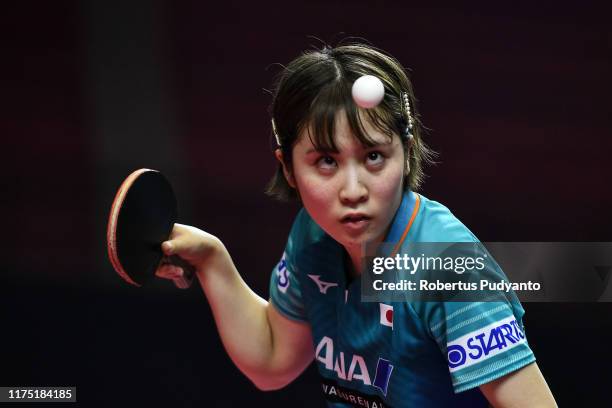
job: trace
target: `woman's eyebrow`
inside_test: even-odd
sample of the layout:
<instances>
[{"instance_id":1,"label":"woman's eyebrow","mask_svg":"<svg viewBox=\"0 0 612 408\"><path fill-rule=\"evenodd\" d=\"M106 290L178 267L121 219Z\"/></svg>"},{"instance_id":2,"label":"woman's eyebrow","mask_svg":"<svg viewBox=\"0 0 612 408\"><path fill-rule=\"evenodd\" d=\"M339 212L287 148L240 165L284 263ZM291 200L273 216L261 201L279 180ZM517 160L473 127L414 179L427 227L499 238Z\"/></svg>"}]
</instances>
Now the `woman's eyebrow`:
<instances>
[{"instance_id":1,"label":"woman's eyebrow","mask_svg":"<svg viewBox=\"0 0 612 408\"><path fill-rule=\"evenodd\" d=\"M326 148L324 147L320 148L310 147L305 153L305 155L318 154L336 154L341 153L337 150L332 148ZM367 150L375 149L380 148L389 148L393 146L393 141L389 141L385 140L386 141L379 141L372 144L361 144L362 149Z\"/></svg>"},{"instance_id":2,"label":"woman's eyebrow","mask_svg":"<svg viewBox=\"0 0 612 408\"><path fill-rule=\"evenodd\" d=\"M319 154L324 153L337 153L337 151L333 149L329 148L320 148L318 149L313 147L313 148L308 149L305 154L307 155L315 153Z\"/></svg>"},{"instance_id":3,"label":"woman's eyebrow","mask_svg":"<svg viewBox=\"0 0 612 408\"><path fill-rule=\"evenodd\" d=\"M386 140L384 141L375 141L374 143L366 145L364 143L363 148L367 150L375 148L385 148L392 147L393 145L393 141Z\"/></svg>"}]
</instances>

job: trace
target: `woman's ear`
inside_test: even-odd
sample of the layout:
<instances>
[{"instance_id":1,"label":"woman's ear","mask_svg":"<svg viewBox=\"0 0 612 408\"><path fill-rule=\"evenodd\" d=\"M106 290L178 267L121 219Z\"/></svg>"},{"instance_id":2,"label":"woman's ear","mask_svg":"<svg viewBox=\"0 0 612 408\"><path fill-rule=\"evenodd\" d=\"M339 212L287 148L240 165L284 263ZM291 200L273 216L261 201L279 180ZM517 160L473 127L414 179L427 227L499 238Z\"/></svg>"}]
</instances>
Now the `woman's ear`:
<instances>
[{"instance_id":1,"label":"woman's ear","mask_svg":"<svg viewBox=\"0 0 612 408\"><path fill-rule=\"evenodd\" d=\"M283 155L282 150L279 148L274 151L275 156L281 165L283 170L284 175L287 182L291 187L295 189L296 185L294 177L293 177L292 173L286 164Z\"/></svg>"}]
</instances>

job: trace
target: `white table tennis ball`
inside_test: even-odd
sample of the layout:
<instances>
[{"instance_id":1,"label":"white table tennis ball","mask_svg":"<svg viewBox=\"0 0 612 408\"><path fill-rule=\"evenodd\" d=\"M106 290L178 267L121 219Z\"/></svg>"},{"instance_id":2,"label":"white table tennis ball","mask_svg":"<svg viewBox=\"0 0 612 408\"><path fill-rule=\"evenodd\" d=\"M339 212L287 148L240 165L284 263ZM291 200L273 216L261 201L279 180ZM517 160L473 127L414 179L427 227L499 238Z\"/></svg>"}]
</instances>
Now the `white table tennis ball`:
<instances>
[{"instance_id":1,"label":"white table tennis ball","mask_svg":"<svg viewBox=\"0 0 612 408\"><path fill-rule=\"evenodd\" d=\"M357 79L352 86L352 97L356 104L361 107L367 109L375 107L380 103L384 96L384 87L382 81L377 77L370 75L364 75Z\"/></svg>"}]
</instances>

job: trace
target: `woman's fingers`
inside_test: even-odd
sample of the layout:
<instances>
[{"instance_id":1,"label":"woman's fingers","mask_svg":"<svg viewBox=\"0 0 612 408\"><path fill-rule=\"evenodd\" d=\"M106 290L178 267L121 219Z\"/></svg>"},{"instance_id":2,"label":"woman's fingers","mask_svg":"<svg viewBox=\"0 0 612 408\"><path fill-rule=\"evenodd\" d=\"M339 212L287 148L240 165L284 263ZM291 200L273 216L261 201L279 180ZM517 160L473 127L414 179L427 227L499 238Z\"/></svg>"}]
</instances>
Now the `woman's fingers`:
<instances>
[{"instance_id":1,"label":"woman's fingers","mask_svg":"<svg viewBox=\"0 0 612 408\"><path fill-rule=\"evenodd\" d=\"M183 268L172 264L162 263L156 271L156 276L165 279L172 280L176 287L182 289L186 289L190 287L192 280L185 277L185 273Z\"/></svg>"},{"instance_id":2,"label":"woman's fingers","mask_svg":"<svg viewBox=\"0 0 612 408\"><path fill-rule=\"evenodd\" d=\"M174 279L183 277L184 273L183 269L177 266L170 264L161 264L156 271L156 276L166 279Z\"/></svg>"},{"instance_id":3,"label":"woman's fingers","mask_svg":"<svg viewBox=\"0 0 612 408\"><path fill-rule=\"evenodd\" d=\"M163 242L161 247L163 252L167 257L176 254L180 255L186 251L190 251L194 245L194 235L190 228L194 228L188 226L176 223L174 225L170 235L169 240Z\"/></svg>"},{"instance_id":4,"label":"woman's fingers","mask_svg":"<svg viewBox=\"0 0 612 408\"><path fill-rule=\"evenodd\" d=\"M174 280L178 287L186 287L192 280L191 272L199 268L205 268L207 260L209 260L216 250L224 248L220 240L207 232L191 226L175 223L169 238L161 244L161 248L164 255L164 259L156 271L156 275L162 278ZM184 286L180 286L178 281L184 282Z\"/></svg>"},{"instance_id":5,"label":"woman's fingers","mask_svg":"<svg viewBox=\"0 0 612 408\"><path fill-rule=\"evenodd\" d=\"M170 241L164 241L162 244L162 252L165 254L163 255L169 256L173 255L175 250L175 246L172 240L168 240Z\"/></svg>"}]
</instances>

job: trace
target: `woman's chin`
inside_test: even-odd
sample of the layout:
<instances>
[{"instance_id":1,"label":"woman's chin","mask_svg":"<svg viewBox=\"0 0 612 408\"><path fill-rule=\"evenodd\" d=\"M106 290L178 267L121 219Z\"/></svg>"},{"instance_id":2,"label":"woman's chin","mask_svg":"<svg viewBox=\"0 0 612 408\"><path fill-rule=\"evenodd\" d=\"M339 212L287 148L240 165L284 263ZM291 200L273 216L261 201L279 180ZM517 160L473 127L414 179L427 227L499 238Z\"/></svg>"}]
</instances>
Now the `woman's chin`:
<instances>
[{"instance_id":1,"label":"woman's chin","mask_svg":"<svg viewBox=\"0 0 612 408\"><path fill-rule=\"evenodd\" d=\"M356 247L361 246L377 241L379 235L372 231L365 231L358 234L350 234L344 233L337 237L338 238L334 237L339 243L345 247Z\"/></svg>"}]
</instances>

